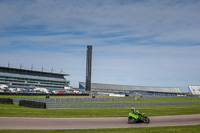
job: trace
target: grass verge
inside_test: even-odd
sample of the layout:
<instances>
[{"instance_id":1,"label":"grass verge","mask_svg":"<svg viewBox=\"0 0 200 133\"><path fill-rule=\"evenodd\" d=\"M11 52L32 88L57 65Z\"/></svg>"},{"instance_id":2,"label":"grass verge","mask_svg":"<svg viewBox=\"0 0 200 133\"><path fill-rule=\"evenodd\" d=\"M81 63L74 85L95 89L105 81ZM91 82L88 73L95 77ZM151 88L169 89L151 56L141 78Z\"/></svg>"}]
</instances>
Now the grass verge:
<instances>
[{"instance_id":1,"label":"grass verge","mask_svg":"<svg viewBox=\"0 0 200 133\"><path fill-rule=\"evenodd\" d=\"M200 129L200 125L193 125L191 126L181 126L163 127L150 127L132 128L125 128L103 129L82 129L64 130L0 130L0 133L66 133L64 132L71 133L103 133L133 133L131 132L138 133L169 133L167 132L174 133L178 133L176 132L185 133L199 133Z\"/></svg>"},{"instance_id":2,"label":"grass verge","mask_svg":"<svg viewBox=\"0 0 200 133\"><path fill-rule=\"evenodd\" d=\"M91 108L71 109L39 109L35 108L21 107L16 103L12 105L6 104L0 104L0 116L3 117L127 117L129 112L131 111L131 107L108 108ZM171 115L175 115L194 114L200 114L200 104L195 104L197 105L178 105L158 106L149 106L137 107L137 108L140 112L144 112L149 116L154 116Z\"/></svg>"}]
</instances>

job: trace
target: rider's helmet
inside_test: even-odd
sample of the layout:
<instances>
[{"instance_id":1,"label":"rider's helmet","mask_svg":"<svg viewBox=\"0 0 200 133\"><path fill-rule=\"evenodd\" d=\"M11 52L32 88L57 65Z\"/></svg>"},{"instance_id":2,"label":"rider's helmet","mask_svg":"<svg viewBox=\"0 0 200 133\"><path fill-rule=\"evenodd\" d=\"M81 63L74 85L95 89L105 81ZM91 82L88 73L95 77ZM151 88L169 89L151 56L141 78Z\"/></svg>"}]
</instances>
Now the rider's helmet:
<instances>
[{"instance_id":1,"label":"rider's helmet","mask_svg":"<svg viewBox=\"0 0 200 133\"><path fill-rule=\"evenodd\" d=\"M132 111L136 110L134 109L136 108L132 107Z\"/></svg>"}]
</instances>

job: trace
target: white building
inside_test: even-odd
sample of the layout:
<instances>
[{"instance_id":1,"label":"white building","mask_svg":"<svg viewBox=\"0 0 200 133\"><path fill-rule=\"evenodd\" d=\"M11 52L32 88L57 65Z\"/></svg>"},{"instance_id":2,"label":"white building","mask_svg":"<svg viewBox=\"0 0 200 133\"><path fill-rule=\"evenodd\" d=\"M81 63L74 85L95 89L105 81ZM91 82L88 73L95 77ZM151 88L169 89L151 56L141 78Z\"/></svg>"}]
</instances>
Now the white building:
<instances>
[{"instance_id":1,"label":"white building","mask_svg":"<svg viewBox=\"0 0 200 133\"><path fill-rule=\"evenodd\" d=\"M200 86L189 86L189 89L193 95L200 95Z\"/></svg>"}]
</instances>

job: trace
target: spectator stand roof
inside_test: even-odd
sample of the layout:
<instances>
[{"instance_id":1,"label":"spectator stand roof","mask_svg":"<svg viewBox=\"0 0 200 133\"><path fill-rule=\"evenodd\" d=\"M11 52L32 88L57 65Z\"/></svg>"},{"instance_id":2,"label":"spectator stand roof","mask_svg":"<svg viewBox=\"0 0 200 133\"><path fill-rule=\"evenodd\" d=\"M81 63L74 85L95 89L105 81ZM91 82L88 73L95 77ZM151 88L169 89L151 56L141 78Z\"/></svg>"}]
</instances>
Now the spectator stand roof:
<instances>
[{"instance_id":1,"label":"spectator stand roof","mask_svg":"<svg viewBox=\"0 0 200 133\"><path fill-rule=\"evenodd\" d=\"M163 87L156 87L142 86L138 86L122 85L106 84L95 83L91 83L91 87L92 91L117 91L115 92L124 91L130 91L139 90L151 92L169 93L181 93L180 89L179 88ZM85 88L85 82L79 82L79 84Z\"/></svg>"},{"instance_id":2,"label":"spectator stand roof","mask_svg":"<svg viewBox=\"0 0 200 133\"><path fill-rule=\"evenodd\" d=\"M0 66L0 76L9 77L21 78L32 79L39 79L43 80L58 81L64 82L66 81L64 77L65 76L69 76L69 74L58 73L48 72L39 71L31 70L22 69L14 68L4 67Z\"/></svg>"},{"instance_id":3,"label":"spectator stand roof","mask_svg":"<svg viewBox=\"0 0 200 133\"><path fill-rule=\"evenodd\" d=\"M193 95L200 95L200 86L189 86L189 89Z\"/></svg>"}]
</instances>

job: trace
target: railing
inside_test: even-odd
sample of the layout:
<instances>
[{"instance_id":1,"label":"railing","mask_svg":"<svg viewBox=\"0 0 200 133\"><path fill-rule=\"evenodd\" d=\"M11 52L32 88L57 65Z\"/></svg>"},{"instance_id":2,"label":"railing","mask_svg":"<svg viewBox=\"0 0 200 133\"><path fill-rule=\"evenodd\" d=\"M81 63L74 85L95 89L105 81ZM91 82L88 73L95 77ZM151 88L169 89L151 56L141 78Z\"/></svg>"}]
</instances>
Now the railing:
<instances>
[{"instance_id":1,"label":"railing","mask_svg":"<svg viewBox=\"0 0 200 133\"><path fill-rule=\"evenodd\" d=\"M27 100L39 102L45 102L49 103L50 102L59 103L68 102L66 103L77 102L83 102L100 101L121 101L132 100L143 99L147 99L164 98L200 98L199 96L189 96L185 97L169 96L154 96L145 95L141 96L137 96L123 97L95 97L97 98L88 97L80 98L82 97L76 98L51 98L51 95L50 98L36 98L32 97L28 98L29 97L23 98L12 98L12 96L9 98L13 99L13 102L18 103L20 99L21 100Z\"/></svg>"},{"instance_id":2,"label":"railing","mask_svg":"<svg viewBox=\"0 0 200 133\"><path fill-rule=\"evenodd\" d=\"M130 107L147 106L153 106L170 105L185 105L196 104L200 104L200 102L149 102L141 103L137 103L131 102L133 103L47 103L47 108L105 108L110 107L108 108L115 107Z\"/></svg>"},{"instance_id":3,"label":"railing","mask_svg":"<svg viewBox=\"0 0 200 133\"><path fill-rule=\"evenodd\" d=\"M134 100L138 98L136 97L114 97L104 98L100 97L92 98L27 98L29 97L25 98L12 98L12 97L10 98L14 100L12 101L18 103L20 99L21 100L27 100L41 102L45 102L49 103L53 102L56 103L75 102L81 102L96 101L119 101L130 100Z\"/></svg>"},{"instance_id":4,"label":"railing","mask_svg":"<svg viewBox=\"0 0 200 133\"><path fill-rule=\"evenodd\" d=\"M94 98L90 97L78 98L36 98L32 97L28 98L11 98L13 97L9 98L14 100L12 101L15 103L17 103L21 100L27 100L39 102L46 102L47 108L98 108L115 107L119 107L146 106L151 106L170 105L177 105L196 104L200 104L200 102L129 102L126 100L148 99L163 98L184 98L175 96L174 97L170 96L156 96L142 95L144 96L140 96L122 97L98 97ZM127 101L128 102L122 102L108 103L98 103L98 101ZM199 98L199 96L186 96L188 97L183 97L186 98ZM97 103L94 103L95 102Z\"/></svg>"}]
</instances>

